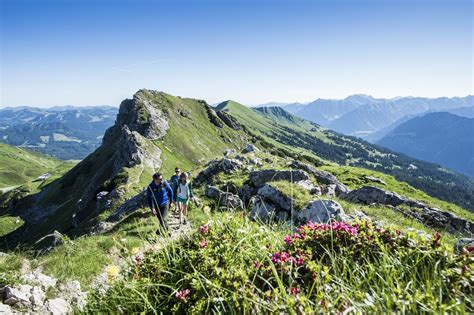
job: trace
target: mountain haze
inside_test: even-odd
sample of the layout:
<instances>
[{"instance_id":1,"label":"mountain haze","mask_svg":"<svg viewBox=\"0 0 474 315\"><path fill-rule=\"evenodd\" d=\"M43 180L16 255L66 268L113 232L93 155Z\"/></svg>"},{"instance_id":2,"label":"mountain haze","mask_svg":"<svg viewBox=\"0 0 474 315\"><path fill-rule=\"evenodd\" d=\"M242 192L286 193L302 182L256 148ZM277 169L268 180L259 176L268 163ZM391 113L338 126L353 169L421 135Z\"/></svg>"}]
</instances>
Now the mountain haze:
<instances>
[{"instance_id":1,"label":"mountain haze","mask_svg":"<svg viewBox=\"0 0 474 315\"><path fill-rule=\"evenodd\" d=\"M411 119L399 125L377 142L380 145L416 158L440 164L470 176L474 179L474 118L467 118L444 112L432 113Z\"/></svg>"},{"instance_id":2,"label":"mountain haze","mask_svg":"<svg viewBox=\"0 0 474 315\"><path fill-rule=\"evenodd\" d=\"M367 95L353 95L341 100L329 100L319 99L306 105L293 106L289 105L283 108L298 116L315 122L323 126L345 134L362 137L367 137L376 132L386 127L407 116L436 111L457 110L461 112L465 110L457 108L474 107L474 96L458 97L448 98L444 97L438 98L406 97L402 97L390 99L376 99Z\"/></svg>"}]
</instances>

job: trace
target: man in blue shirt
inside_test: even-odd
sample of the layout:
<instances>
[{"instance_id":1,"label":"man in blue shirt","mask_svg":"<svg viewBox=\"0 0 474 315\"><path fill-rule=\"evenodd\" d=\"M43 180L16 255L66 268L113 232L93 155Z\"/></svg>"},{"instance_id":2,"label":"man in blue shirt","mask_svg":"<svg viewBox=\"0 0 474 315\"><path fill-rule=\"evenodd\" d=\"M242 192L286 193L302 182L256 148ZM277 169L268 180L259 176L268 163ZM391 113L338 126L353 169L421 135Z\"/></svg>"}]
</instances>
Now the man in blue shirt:
<instances>
[{"instance_id":1,"label":"man in blue shirt","mask_svg":"<svg viewBox=\"0 0 474 315\"><path fill-rule=\"evenodd\" d=\"M170 186L167 182L163 180L163 176L159 173L155 173L153 176L153 180L147 188L147 199L149 207L153 214L157 216L161 226L166 233L167 231L166 218L167 216L169 204L174 201L173 191ZM156 230L156 234L160 235L160 229Z\"/></svg>"}]
</instances>

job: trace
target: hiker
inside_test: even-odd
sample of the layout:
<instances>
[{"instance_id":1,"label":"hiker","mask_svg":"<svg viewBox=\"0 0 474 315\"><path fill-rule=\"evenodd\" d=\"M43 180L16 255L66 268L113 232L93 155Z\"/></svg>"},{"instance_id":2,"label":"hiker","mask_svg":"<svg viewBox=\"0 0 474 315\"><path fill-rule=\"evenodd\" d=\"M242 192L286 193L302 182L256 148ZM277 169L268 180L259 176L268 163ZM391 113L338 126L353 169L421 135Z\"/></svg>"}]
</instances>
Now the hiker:
<instances>
[{"instance_id":1,"label":"hiker","mask_svg":"<svg viewBox=\"0 0 474 315\"><path fill-rule=\"evenodd\" d=\"M188 206L190 199L194 199L194 197L192 189L192 185L189 179L189 175L186 173L181 173L179 182L176 187L174 191L176 198L177 206L179 213L179 218L180 226L182 221L182 216L185 225L187 223L186 219L188 210Z\"/></svg>"},{"instance_id":2,"label":"hiker","mask_svg":"<svg viewBox=\"0 0 474 315\"><path fill-rule=\"evenodd\" d=\"M171 187L174 192L176 191L176 188L180 179L181 171L179 167L175 167L175 174L171 176L170 180L169 182ZM173 201L173 204L175 208L174 210L176 210L176 201Z\"/></svg>"},{"instance_id":3,"label":"hiker","mask_svg":"<svg viewBox=\"0 0 474 315\"><path fill-rule=\"evenodd\" d=\"M163 178L162 174L156 172L153 176L153 181L148 185L147 190L147 198L149 206L153 214L157 216L162 229L167 232L166 220L169 204L174 200L174 196L173 191L170 186ZM160 228L155 232L158 236L160 233Z\"/></svg>"}]
</instances>

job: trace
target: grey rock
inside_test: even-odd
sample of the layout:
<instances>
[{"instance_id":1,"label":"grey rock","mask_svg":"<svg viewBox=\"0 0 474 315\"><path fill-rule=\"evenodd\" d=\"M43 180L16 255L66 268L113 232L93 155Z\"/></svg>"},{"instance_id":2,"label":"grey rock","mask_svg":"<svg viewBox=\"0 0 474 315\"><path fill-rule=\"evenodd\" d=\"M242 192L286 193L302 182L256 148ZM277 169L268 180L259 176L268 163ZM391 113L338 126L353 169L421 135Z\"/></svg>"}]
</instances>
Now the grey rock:
<instances>
[{"instance_id":1,"label":"grey rock","mask_svg":"<svg viewBox=\"0 0 474 315\"><path fill-rule=\"evenodd\" d=\"M222 191L231 193L237 195L239 192L239 190L237 186L233 183L231 183L229 182L222 186L221 189Z\"/></svg>"},{"instance_id":2,"label":"grey rock","mask_svg":"<svg viewBox=\"0 0 474 315\"><path fill-rule=\"evenodd\" d=\"M224 158L222 162L222 169L224 172L225 173L231 173L242 168L243 163L240 161L236 159L232 159Z\"/></svg>"},{"instance_id":3,"label":"grey rock","mask_svg":"<svg viewBox=\"0 0 474 315\"><path fill-rule=\"evenodd\" d=\"M32 286L25 287L24 285L19 289L13 288L9 286L6 286L2 288L3 296L4 294L4 299L3 303L11 306L21 302L22 303L30 303L29 299L31 295L30 291L31 291Z\"/></svg>"},{"instance_id":4,"label":"grey rock","mask_svg":"<svg viewBox=\"0 0 474 315\"><path fill-rule=\"evenodd\" d=\"M240 188L239 193L239 195L241 199L245 205L249 202L252 197L257 194L257 189L254 187L247 184L245 184Z\"/></svg>"},{"instance_id":5,"label":"grey rock","mask_svg":"<svg viewBox=\"0 0 474 315\"><path fill-rule=\"evenodd\" d=\"M70 281L63 283L61 283L59 287L60 295L63 298L72 305L76 305L79 310L83 310L87 302L87 293L81 291L81 286L78 280Z\"/></svg>"},{"instance_id":6,"label":"grey rock","mask_svg":"<svg viewBox=\"0 0 474 315\"><path fill-rule=\"evenodd\" d=\"M224 157L228 157L236 154L236 150L234 149L226 149L224 152Z\"/></svg>"},{"instance_id":7,"label":"grey rock","mask_svg":"<svg viewBox=\"0 0 474 315\"><path fill-rule=\"evenodd\" d=\"M225 192L213 186L207 186L205 191L205 195L210 198L215 199L217 203L220 208L235 209L243 209L243 202L238 196L231 193Z\"/></svg>"},{"instance_id":8,"label":"grey rock","mask_svg":"<svg viewBox=\"0 0 474 315\"><path fill-rule=\"evenodd\" d=\"M322 192L320 187L314 185L312 181L310 180L304 180L294 183L297 185L301 187L307 191L311 194L317 195L321 195Z\"/></svg>"},{"instance_id":9,"label":"grey rock","mask_svg":"<svg viewBox=\"0 0 474 315\"><path fill-rule=\"evenodd\" d=\"M406 200L397 194L393 192L387 191L377 187L371 186L364 186L364 187L351 191L341 196L345 200L352 202L364 204L370 204L374 203L395 206L395 207L404 203Z\"/></svg>"},{"instance_id":10,"label":"grey rock","mask_svg":"<svg viewBox=\"0 0 474 315\"><path fill-rule=\"evenodd\" d=\"M244 149L243 148L243 153L258 152L259 150L256 146L250 143L249 144L248 143Z\"/></svg>"},{"instance_id":11,"label":"grey rock","mask_svg":"<svg viewBox=\"0 0 474 315\"><path fill-rule=\"evenodd\" d=\"M243 162L237 159L225 158L221 160L214 160L208 163L206 168L197 175L194 180L194 185L199 186L203 184L211 184L215 176L220 173L223 172L228 174L243 168Z\"/></svg>"},{"instance_id":12,"label":"grey rock","mask_svg":"<svg viewBox=\"0 0 474 315\"><path fill-rule=\"evenodd\" d=\"M445 229L453 233L462 233L470 235L474 234L474 223L465 219L458 217L452 213L435 208L424 207L420 209L416 208L405 209L393 208L397 211L408 217L412 218L429 227Z\"/></svg>"},{"instance_id":13,"label":"grey rock","mask_svg":"<svg viewBox=\"0 0 474 315\"><path fill-rule=\"evenodd\" d=\"M223 111L217 111L216 113L219 118L229 127L235 130L240 130L241 128L240 124L230 115L227 112Z\"/></svg>"},{"instance_id":14,"label":"grey rock","mask_svg":"<svg viewBox=\"0 0 474 315\"><path fill-rule=\"evenodd\" d=\"M9 305L0 303L0 314L1 314L7 315L14 314L12 309Z\"/></svg>"},{"instance_id":15,"label":"grey rock","mask_svg":"<svg viewBox=\"0 0 474 315\"><path fill-rule=\"evenodd\" d=\"M333 184L336 185L335 193L339 195L349 192L349 189L343 184L339 181L337 179L334 175L328 172L316 169L310 165L305 163L300 162L295 160L291 164L292 167L303 170L314 176L319 183L329 185Z\"/></svg>"},{"instance_id":16,"label":"grey rock","mask_svg":"<svg viewBox=\"0 0 474 315\"><path fill-rule=\"evenodd\" d=\"M107 219L107 223L112 222L117 222L121 220L125 216L135 211L140 208L144 207L146 204L146 191L143 191L138 194L122 203ZM94 227L92 233L101 233L110 230L113 226L104 222L99 222L99 224Z\"/></svg>"},{"instance_id":17,"label":"grey rock","mask_svg":"<svg viewBox=\"0 0 474 315\"><path fill-rule=\"evenodd\" d=\"M457 253L461 253L464 249L466 249L470 247L474 248L474 238L464 238L459 240L455 243L454 248Z\"/></svg>"},{"instance_id":18,"label":"grey rock","mask_svg":"<svg viewBox=\"0 0 474 315\"><path fill-rule=\"evenodd\" d=\"M43 290L47 290L48 288L56 286L58 280L54 278L46 275L42 273L39 269L37 269L32 272L24 274L20 278L23 282L31 284L35 286L40 286Z\"/></svg>"},{"instance_id":19,"label":"grey rock","mask_svg":"<svg viewBox=\"0 0 474 315\"><path fill-rule=\"evenodd\" d=\"M347 220L344 210L340 204L335 201L331 200L326 200L322 199L310 202L307 207L297 214L297 219L301 222L326 223L333 220L341 221L342 220Z\"/></svg>"},{"instance_id":20,"label":"grey rock","mask_svg":"<svg viewBox=\"0 0 474 315\"><path fill-rule=\"evenodd\" d=\"M51 299L46 302L46 307L48 311L54 315L62 315L70 313L72 310L71 308L65 299L59 298L54 298L56 299Z\"/></svg>"},{"instance_id":21,"label":"grey rock","mask_svg":"<svg viewBox=\"0 0 474 315\"><path fill-rule=\"evenodd\" d=\"M29 299L32 304L36 306L42 306L44 303L46 297L45 294L41 288L37 286L36 286L31 289L31 295Z\"/></svg>"},{"instance_id":22,"label":"grey rock","mask_svg":"<svg viewBox=\"0 0 474 315\"><path fill-rule=\"evenodd\" d=\"M275 205L279 208L284 210L291 211L293 204L293 199L287 196L279 190L272 186L268 184L266 184L258 190L258 195L264 198L264 200L269 201Z\"/></svg>"},{"instance_id":23,"label":"grey rock","mask_svg":"<svg viewBox=\"0 0 474 315\"><path fill-rule=\"evenodd\" d=\"M335 197L336 195L337 186L334 184L331 184L323 186L322 190L322 194L323 194L329 197Z\"/></svg>"},{"instance_id":24,"label":"grey rock","mask_svg":"<svg viewBox=\"0 0 474 315\"><path fill-rule=\"evenodd\" d=\"M253 184L256 188L262 187L266 183L270 181L283 181L296 182L304 180L308 180L310 179L309 175L305 172L301 170L277 170L272 169L268 170L262 170L250 172L249 179Z\"/></svg>"},{"instance_id":25,"label":"grey rock","mask_svg":"<svg viewBox=\"0 0 474 315\"><path fill-rule=\"evenodd\" d=\"M206 109L209 121L217 127L219 128L223 128L224 126L223 122L222 121L217 115L215 111L209 106L206 106Z\"/></svg>"},{"instance_id":26,"label":"grey rock","mask_svg":"<svg viewBox=\"0 0 474 315\"><path fill-rule=\"evenodd\" d=\"M258 221L267 222L273 218L275 214L276 207L272 204L265 201L261 198L257 197L253 197L255 198L253 205L250 215L250 219Z\"/></svg>"},{"instance_id":27,"label":"grey rock","mask_svg":"<svg viewBox=\"0 0 474 315\"><path fill-rule=\"evenodd\" d=\"M373 182L379 183L383 185L387 185L386 184L383 180L376 177L366 175L365 177L364 175L364 179L368 181Z\"/></svg>"},{"instance_id":28,"label":"grey rock","mask_svg":"<svg viewBox=\"0 0 474 315\"><path fill-rule=\"evenodd\" d=\"M282 222L287 221L289 217L289 215L287 211L279 211L277 212L275 217L277 221Z\"/></svg>"}]
</instances>

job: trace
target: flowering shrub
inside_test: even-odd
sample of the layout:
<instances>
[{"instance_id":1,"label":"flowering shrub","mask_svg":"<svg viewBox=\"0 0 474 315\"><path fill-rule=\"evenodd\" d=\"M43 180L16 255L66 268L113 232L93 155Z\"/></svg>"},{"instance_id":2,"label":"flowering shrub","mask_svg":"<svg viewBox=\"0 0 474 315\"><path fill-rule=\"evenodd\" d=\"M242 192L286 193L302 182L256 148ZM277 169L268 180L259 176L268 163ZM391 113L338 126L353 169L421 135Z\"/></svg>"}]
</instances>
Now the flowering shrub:
<instances>
[{"instance_id":1,"label":"flowering shrub","mask_svg":"<svg viewBox=\"0 0 474 315\"><path fill-rule=\"evenodd\" d=\"M198 228L197 232L188 238L157 251L144 253L143 259L138 260L128 278L116 282L106 295L90 302L88 307L91 313L100 312L151 313L157 310L167 313L238 313L245 312L268 313L299 313L340 312L346 311L380 313L396 312L405 313L433 312L442 313L446 311L464 313L473 311L471 298L474 280L473 267L473 254L466 251L459 256L447 251L439 234L434 234L429 240L400 231L376 226L370 222L315 224L309 223L289 233L288 228L280 227L261 226L238 213L216 214L213 221Z\"/></svg>"},{"instance_id":2,"label":"flowering shrub","mask_svg":"<svg viewBox=\"0 0 474 315\"><path fill-rule=\"evenodd\" d=\"M411 303L433 303L448 302L466 304L472 309L470 296L474 282L473 257L467 249L462 255L450 255L441 244L441 234L436 233L429 239L409 235L396 230L375 226L370 222L366 221L353 224L334 222L330 224L317 224L309 223L296 229L295 233L287 235L283 238L285 245L282 249L272 254L268 262L257 266L261 276L265 281L261 284L270 291L282 281L289 287L292 295L306 291L306 297L317 300L322 293L314 288L330 288L338 291L338 285L332 286L331 280L347 273L346 267L350 268L348 276L364 278L369 268L393 268L392 273L398 276L397 280L419 283L422 288L422 282L429 280L439 283L445 295L441 301L436 301L435 295L423 296L415 293L416 301L405 295ZM367 282L375 287L379 279ZM397 275L397 266L402 268L403 272ZM400 299L399 295L393 298ZM322 304L327 302L321 299ZM431 275L435 279L429 279ZM400 295L404 294L400 289Z\"/></svg>"}]
</instances>

